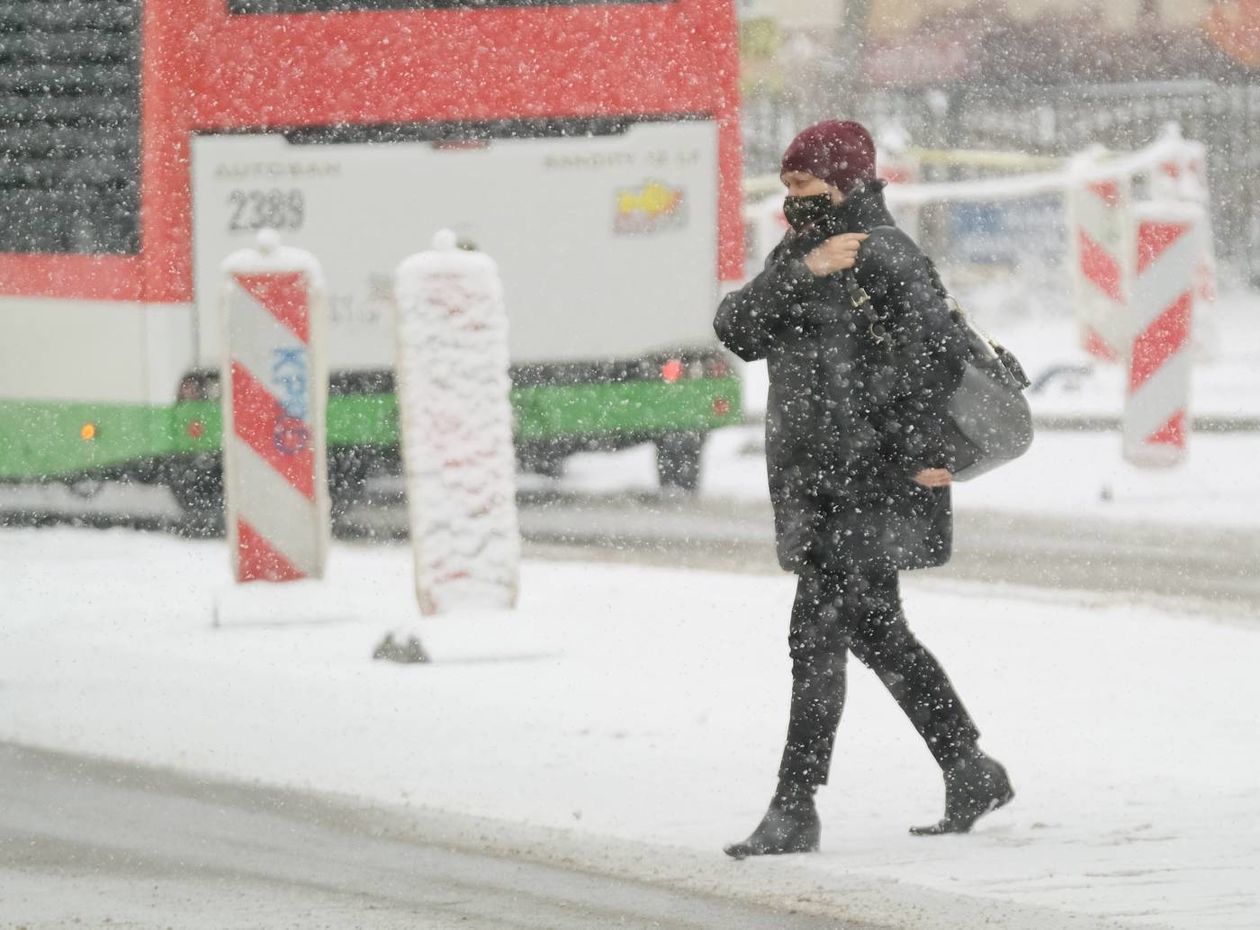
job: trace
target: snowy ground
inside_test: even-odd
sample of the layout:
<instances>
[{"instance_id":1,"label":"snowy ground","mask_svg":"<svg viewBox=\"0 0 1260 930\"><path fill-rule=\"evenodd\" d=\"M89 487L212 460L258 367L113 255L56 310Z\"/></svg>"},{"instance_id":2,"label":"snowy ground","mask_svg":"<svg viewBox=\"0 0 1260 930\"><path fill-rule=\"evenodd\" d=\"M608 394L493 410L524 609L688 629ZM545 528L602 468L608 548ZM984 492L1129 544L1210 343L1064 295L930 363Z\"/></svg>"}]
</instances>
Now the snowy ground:
<instances>
[{"instance_id":1,"label":"snowy ground","mask_svg":"<svg viewBox=\"0 0 1260 930\"><path fill-rule=\"evenodd\" d=\"M970 838L910 838L904 827L939 817L942 789L929 757L873 677L855 668L832 786L823 792L824 852L778 862L729 863L718 849L753 826L772 786L787 705L786 617L792 594L790 579L600 565L527 562L518 613L416 620L406 548L336 546L329 581L317 588L230 588L223 541L187 542L132 531L0 530L0 739L151 763L188 771L342 793L370 801L489 818L505 849L542 829L582 850L631 848L619 861L630 874L688 870L703 887L792 889L803 904L923 929L1086 927L1081 914L1119 927L1256 928L1260 919L1260 688L1254 672L1260 633L1253 625L1169 614L1114 598L965 586L918 574L905 584L912 622L950 670L985 731L985 745L1009 765L1019 793L1015 805L988 818ZM1141 471L1122 464L1115 432L1041 432L1027 457L955 492L958 508L1118 520L1175 528L1189 524L1260 530L1260 432L1194 435L1186 464L1166 471ZM1222 301L1204 334L1192 408L1213 416L1260 417L1260 300L1238 295ZM977 316L1039 373L1088 365L1066 320L999 312L980 301ZM706 452L702 496L764 501L765 475L757 427L715 433ZM1122 373L1094 363L1090 373L1057 377L1032 403L1045 416L1114 416L1120 412ZM567 491L655 490L652 449L643 446L612 456L575 456L559 486ZM386 628L416 628L438 662L422 668L385 667L366 658ZM747 382L751 408L764 388L752 368Z\"/></svg>"},{"instance_id":2,"label":"snowy ground","mask_svg":"<svg viewBox=\"0 0 1260 930\"><path fill-rule=\"evenodd\" d=\"M799 887L885 888L885 902L940 892L927 914L901 910L902 926L972 929L941 901L989 903L989 927L1084 927L1071 913L1096 915L1121 925L1203 929L1260 927L1260 686L1254 673L1260 630L1138 609L1115 601L954 586L917 574L906 584L908 608L917 629L949 668L985 732L985 745L1008 764L1020 795L968 837L918 839L905 828L940 815L942 788L929 756L871 674L855 668L832 784L821 794L824 852L779 863L728 862L718 849L753 826L772 786L786 710L788 669L783 642L791 579L564 563L526 563L519 612L417 622L410 598L410 564L405 547L335 547L323 590L230 588L223 542L189 542L121 530L0 530L0 739L487 817L576 836L684 848L711 885L738 887L777 875ZM376 638L388 626L418 628L437 662L427 667L384 666L366 659ZM849 911L880 897L854 894Z\"/></svg>"}]
</instances>

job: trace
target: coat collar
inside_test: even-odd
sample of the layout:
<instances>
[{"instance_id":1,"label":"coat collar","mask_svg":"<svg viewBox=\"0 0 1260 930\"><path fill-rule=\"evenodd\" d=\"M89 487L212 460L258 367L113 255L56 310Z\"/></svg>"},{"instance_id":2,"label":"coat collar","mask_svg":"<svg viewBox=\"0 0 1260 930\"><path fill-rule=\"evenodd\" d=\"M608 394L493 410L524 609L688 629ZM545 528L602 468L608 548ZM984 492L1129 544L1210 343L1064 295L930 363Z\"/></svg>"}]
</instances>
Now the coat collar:
<instances>
[{"instance_id":1,"label":"coat collar","mask_svg":"<svg viewBox=\"0 0 1260 930\"><path fill-rule=\"evenodd\" d=\"M879 226L894 226L895 222L886 204L884 193L885 181L879 180L866 184L850 193L836 211L836 225L839 232L858 232L865 233Z\"/></svg>"}]
</instances>

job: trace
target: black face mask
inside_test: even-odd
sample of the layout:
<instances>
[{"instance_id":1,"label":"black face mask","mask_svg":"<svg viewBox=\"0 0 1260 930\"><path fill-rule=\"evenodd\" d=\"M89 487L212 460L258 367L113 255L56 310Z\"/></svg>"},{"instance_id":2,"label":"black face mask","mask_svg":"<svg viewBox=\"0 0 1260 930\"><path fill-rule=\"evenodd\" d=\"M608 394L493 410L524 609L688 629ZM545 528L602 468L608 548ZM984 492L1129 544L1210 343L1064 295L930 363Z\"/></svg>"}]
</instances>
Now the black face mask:
<instances>
[{"instance_id":1,"label":"black face mask","mask_svg":"<svg viewBox=\"0 0 1260 930\"><path fill-rule=\"evenodd\" d=\"M783 209L785 218L792 227L798 233L809 227L824 228L833 217L834 205L828 192L818 194L807 196L785 196Z\"/></svg>"}]
</instances>

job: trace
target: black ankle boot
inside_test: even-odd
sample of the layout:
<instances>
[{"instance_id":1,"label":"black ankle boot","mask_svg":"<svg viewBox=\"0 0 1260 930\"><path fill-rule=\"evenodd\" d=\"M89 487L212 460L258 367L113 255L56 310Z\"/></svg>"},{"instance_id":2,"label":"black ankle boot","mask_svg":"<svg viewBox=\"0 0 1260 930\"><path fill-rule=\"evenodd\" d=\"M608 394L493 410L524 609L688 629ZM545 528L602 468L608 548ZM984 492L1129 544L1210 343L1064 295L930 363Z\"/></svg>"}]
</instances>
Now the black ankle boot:
<instances>
[{"instance_id":1,"label":"black ankle boot","mask_svg":"<svg viewBox=\"0 0 1260 930\"><path fill-rule=\"evenodd\" d=\"M1003 806L1013 799L1014 792L1004 767L977 749L944 770L946 789L946 816L935 825L910 828L911 834L923 836L968 832L979 817Z\"/></svg>"},{"instance_id":2,"label":"black ankle boot","mask_svg":"<svg viewBox=\"0 0 1260 930\"><path fill-rule=\"evenodd\" d=\"M820 823L813 798L813 787L797 787L777 792L761 822L749 837L742 841L723 847L726 853L736 859L760 855L772 855L802 852L815 852L819 849Z\"/></svg>"}]
</instances>

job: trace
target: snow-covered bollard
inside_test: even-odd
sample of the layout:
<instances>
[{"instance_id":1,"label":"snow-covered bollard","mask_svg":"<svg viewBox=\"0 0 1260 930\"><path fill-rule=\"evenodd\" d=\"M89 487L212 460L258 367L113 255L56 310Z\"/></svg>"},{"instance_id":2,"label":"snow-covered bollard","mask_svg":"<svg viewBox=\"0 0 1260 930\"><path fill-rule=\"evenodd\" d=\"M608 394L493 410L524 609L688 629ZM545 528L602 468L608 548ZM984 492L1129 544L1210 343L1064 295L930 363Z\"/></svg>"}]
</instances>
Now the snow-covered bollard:
<instances>
[{"instance_id":1,"label":"snow-covered bollard","mask_svg":"<svg viewBox=\"0 0 1260 930\"><path fill-rule=\"evenodd\" d=\"M422 613L431 614L463 606L507 608L516 604L520 543L515 498L515 473L506 312L496 263L484 254L457 249L455 234L444 229L434 236L433 249L407 258L397 268L395 286L397 310L397 392L417 598Z\"/></svg>"},{"instance_id":2,"label":"snow-covered bollard","mask_svg":"<svg viewBox=\"0 0 1260 930\"><path fill-rule=\"evenodd\" d=\"M1186 450L1192 355L1190 337L1196 291L1196 279L1203 251L1199 238L1204 232L1204 210L1196 204L1166 202L1140 205L1137 212L1136 274L1132 302L1134 325L1128 359L1128 387L1123 418L1123 447L1125 459L1139 466L1170 466L1183 460Z\"/></svg>"},{"instance_id":3,"label":"snow-covered bollard","mask_svg":"<svg viewBox=\"0 0 1260 930\"><path fill-rule=\"evenodd\" d=\"M1067 198L1075 302L1083 346L1090 354L1108 361L1118 361L1124 357L1130 325L1128 307L1133 276L1132 182L1126 177L1101 178L1098 174L1099 152L1091 150L1076 157L1070 167L1072 181Z\"/></svg>"},{"instance_id":4,"label":"snow-covered bollard","mask_svg":"<svg viewBox=\"0 0 1260 930\"><path fill-rule=\"evenodd\" d=\"M319 263L308 251L282 245L274 230L260 231L255 248L239 250L224 259L222 407L226 527L234 575L237 581L283 581L323 577L330 535L325 416L328 380L324 352L324 291Z\"/></svg>"}]
</instances>

